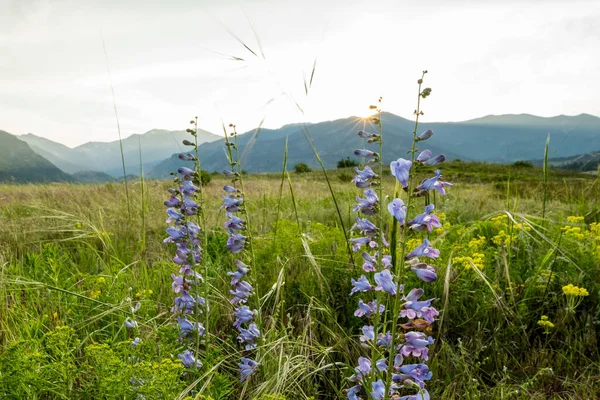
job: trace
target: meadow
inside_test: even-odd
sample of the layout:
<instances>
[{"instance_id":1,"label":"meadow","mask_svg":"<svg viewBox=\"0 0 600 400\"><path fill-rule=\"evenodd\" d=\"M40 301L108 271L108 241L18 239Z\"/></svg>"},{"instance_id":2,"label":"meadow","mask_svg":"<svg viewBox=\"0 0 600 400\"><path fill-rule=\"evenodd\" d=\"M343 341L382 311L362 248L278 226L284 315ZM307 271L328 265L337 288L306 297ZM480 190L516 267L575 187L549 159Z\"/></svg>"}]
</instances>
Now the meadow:
<instances>
[{"instance_id":1,"label":"meadow","mask_svg":"<svg viewBox=\"0 0 600 400\"><path fill-rule=\"evenodd\" d=\"M261 293L263 337L260 347L260 376L238 383L237 365L240 354L228 294L232 257L226 250L225 212L220 211L222 187L230 181L216 174L203 191L207 235L205 279L210 310L204 324L210 342L198 349L203 366L196 370L185 369L177 356L183 346L175 318L170 312L173 302L171 274L178 270L171 260L173 251L165 243L165 201L169 181L131 181L127 198L123 183L95 184L0 185L0 397L14 399L231 399L343 399L362 348L358 339L361 323L354 315L357 300L348 296L362 261L356 252L351 260L343 233L354 223L353 202L359 192L350 182L352 169L327 171L331 192L322 172L244 175L245 203L252 220L257 292ZM439 279L426 287L440 315L428 331L435 339L428 364L433 376L427 386L432 399L600 399L600 360L597 343L600 338L599 290L600 286L600 187L597 175L551 171L545 184L541 170L525 165L504 166L456 161L443 166L444 177L455 184L435 209L443 225L429 235L443 256L437 262ZM383 176L384 188L393 188L393 176ZM134 330L123 326L129 318L138 321ZM569 283L586 291L569 291ZM341 213L336 213L332 191Z\"/></svg>"}]
</instances>

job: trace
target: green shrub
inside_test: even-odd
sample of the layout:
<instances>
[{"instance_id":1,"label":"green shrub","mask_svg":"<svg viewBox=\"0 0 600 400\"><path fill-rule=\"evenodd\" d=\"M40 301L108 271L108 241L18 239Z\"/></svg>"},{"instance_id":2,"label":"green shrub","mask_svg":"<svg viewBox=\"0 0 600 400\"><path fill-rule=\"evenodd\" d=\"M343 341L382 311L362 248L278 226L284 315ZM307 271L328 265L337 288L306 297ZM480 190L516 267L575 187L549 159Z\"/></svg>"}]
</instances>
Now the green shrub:
<instances>
[{"instance_id":1,"label":"green shrub","mask_svg":"<svg viewBox=\"0 0 600 400\"><path fill-rule=\"evenodd\" d=\"M294 167L294 171L297 173L305 173L310 172L312 171L310 167L307 164L303 163L297 163Z\"/></svg>"}]
</instances>

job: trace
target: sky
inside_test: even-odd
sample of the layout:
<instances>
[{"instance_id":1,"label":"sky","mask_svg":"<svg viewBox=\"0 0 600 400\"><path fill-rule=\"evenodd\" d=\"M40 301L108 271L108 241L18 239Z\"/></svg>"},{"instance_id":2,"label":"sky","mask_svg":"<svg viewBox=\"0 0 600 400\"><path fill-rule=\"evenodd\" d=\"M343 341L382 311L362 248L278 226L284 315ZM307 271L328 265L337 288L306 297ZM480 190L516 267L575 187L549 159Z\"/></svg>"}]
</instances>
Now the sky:
<instances>
[{"instance_id":1,"label":"sky","mask_svg":"<svg viewBox=\"0 0 600 400\"><path fill-rule=\"evenodd\" d=\"M273 129L293 122L314 122L367 114L369 106L382 96L382 109L410 119L417 100L417 80L426 68L425 85L432 88L432 95L423 102L424 121L461 121L491 114L526 113L543 116L589 114L600 115L600 1L526 0L395 0L391 1L187 0L169 1L149 0L0 0L0 129L15 134L33 133L73 147L89 141L112 141L118 139L116 108L122 137L155 129L183 130L192 116L199 116L199 127L220 135L222 124L235 123L241 133L262 125Z\"/></svg>"}]
</instances>

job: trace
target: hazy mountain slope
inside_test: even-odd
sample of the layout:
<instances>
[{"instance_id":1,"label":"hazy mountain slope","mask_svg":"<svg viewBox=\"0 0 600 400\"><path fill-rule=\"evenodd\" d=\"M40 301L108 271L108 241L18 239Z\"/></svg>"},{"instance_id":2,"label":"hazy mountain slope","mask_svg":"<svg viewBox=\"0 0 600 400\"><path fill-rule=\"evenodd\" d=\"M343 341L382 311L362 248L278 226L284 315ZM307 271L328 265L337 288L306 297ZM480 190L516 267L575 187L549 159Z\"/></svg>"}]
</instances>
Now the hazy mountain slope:
<instances>
[{"instance_id":1,"label":"hazy mountain slope","mask_svg":"<svg viewBox=\"0 0 600 400\"><path fill-rule=\"evenodd\" d=\"M450 159L474 160L504 163L538 158L543 155L546 138L550 134L550 153L553 157L570 156L586 152L590 149L600 149L600 118L585 114L573 117L561 116L546 118L523 114L515 115L489 116L469 121L453 123L423 123L419 125L418 133L431 128L436 134L429 141L418 144L421 149L428 148L435 154L443 153ZM291 124L275 130L267 129L248 132L238 136L243 168L251 172L262 171L277 171L281 169L285 138L288 137L288 165L290 169L298 162L304 162L316 168L317 163L303 133L305 127L309 131L324 163L327 168L334 168L339 160L351 155L354 149L363 147L363 141L356 134L359 129L376 130L374 126L364 126L364 121L356 117L311 124ZM411 145L414 122L389 113L384 113L382 117L385 143L383 157L386 163L395 158L406 156ZM222 140L200 146L199 151L204 169L220 171L227 166ZM150 170L149 177L167 178L169 172L184 164L175 154Z\"/></svg>"},{"instance_id":2,"label":"hazy mountain slope","mask_svg":"<svg viewBox=\"0 0 600 400\"><path fill-rule=\"evenodd\" d=\"M94 170L106 173L115 177L122 176L123 172L120 144L118 140L110 142L89 142L75 148L71 148L44 138L31 134L18 137L23 141L27 142L35 152L47 158L62 169L71 173ZM133 134L122 141L126 169L127 173L139 174L140 162L139 148L142 148L142 161L144 170L149 171L159 162L163 160L171 154L182 151L184 146L180 144L183 139L189 139L189 134L184 131L171 131L155 129L143 134ZM220 137L199 129L198 136L199 143L210 142L218 139Z\"/></svg>"},{"instance_id":3,"label":"hazy mountain slope","mask_svg":"<svg viewBox=\"0 0 600 400\"><path fill-rule=\"evenodd\" d=\"M66 182L75 181L72 177L62 171L49 161L32 150L27 143L20 140L15 136L4 131L0 131L0 181L5 182L32 183L57 182Z\"/></svg>"},{"instance_id":4,"label":"hazy mountain slope","mask_svg":"<svg viewBox=\"0 0 600 400\"><path fill-rule=\"evenodd\" d=\"M33 151L42 156L62 170L70 174L88 169L85 165L86 161L84 157L79 157L76 151L64 145L42 137L32 134L22 135L17 138L27 143ZM77 164L77 162L84 163L82 164Z\"/></svg>"}]
</instances>

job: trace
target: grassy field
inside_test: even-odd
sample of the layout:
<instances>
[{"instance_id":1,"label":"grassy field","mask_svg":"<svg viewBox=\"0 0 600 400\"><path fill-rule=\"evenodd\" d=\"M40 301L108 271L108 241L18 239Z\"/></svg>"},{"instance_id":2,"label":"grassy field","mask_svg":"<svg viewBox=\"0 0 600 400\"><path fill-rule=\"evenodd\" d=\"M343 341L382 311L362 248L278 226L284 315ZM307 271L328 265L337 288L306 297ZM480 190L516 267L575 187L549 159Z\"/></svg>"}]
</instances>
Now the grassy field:
<instances>
[{"instance_id":1,"label":"grassy field","mask_svg":"<svg viewBox=\"0 0 600 400\"><path fill-rule=\"evenodd\" d=\"M173 249L164 243L168 181L130 182L130 199L126 198L123 184L83 185L0 185L0 397L12 399L233 399L343 399L359 355L360 320L353 316L357 299L349 297L352 277L360 276L359 253L350 258L343 233L354 223L353 202L359 191L351 184L352 170L328 171L342 217L343 228L322 172L292 173L282 182L280 174L245 176L246 204L252 219L258 290L262 297L263 341L260 347L261 372L243 384L237 383L237 365L240 353L232 323L228 271L232 271L232 257L226 250L225 214L219 210L225 178L214 176L204 193L208 247L205 251L210 309L205 325L211 345L201 348L202 369L186 371L177 357L182 347L175 318L169 311L173 303L171 274L179 269L171 261ZM427 285L428 298L434 297L440 315L430 334L437 340L430 350L433 377L427 386L434 399L600 399L600 296L600 186L597 176L551 171L547 187L548 198L542 220L544 188L542 170L524 166L503 166L479 163L451 162L443 166L444 179L454 183L447 197L436 199L436 210L444 226L429 236L443 254L437 263L439 280ZM588 290L586 295L572 295L562 289L569 284ZM136 318L139 327L127 330L123 325L127 318ZM393 176L384 178L385 189L393 187ZM417 285L417 279L409 276L407 284ZM141 338L139 345L131 346L133 337ZM142 307L131 312L137 300Z\"/></svg>"}]
</instances>

